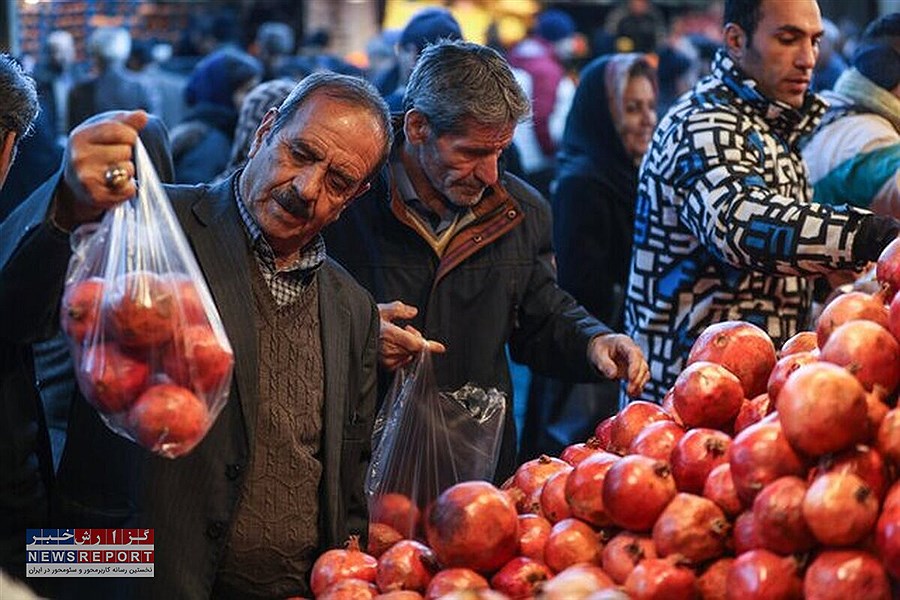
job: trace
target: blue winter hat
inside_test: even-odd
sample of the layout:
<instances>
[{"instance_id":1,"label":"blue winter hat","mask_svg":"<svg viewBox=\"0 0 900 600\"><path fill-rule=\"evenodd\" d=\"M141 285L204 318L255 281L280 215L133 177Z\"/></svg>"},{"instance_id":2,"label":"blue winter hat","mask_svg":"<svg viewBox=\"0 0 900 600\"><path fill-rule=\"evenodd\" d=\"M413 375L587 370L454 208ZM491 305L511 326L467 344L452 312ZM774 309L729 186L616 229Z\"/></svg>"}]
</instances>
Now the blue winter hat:
<instances>
[{"instance_id":1,"label":"blue winter hat","mask_svg":"<svg viewBox=\"0 0 900 600\"><path fill-rule=\"evenodd\" d=\"M864 76L877 85L887 90L893 90L900 82L900 13L891 13L873 21L866 29L852 59L852 65Z\"/></svg>"},{"instance_id":2,"label":"blue winter hat","mask_svg":"<svg viewBox=\"0 0 900 600\"><path fill-rule=\"evenodd\" d=\"M457 21L448 10L438 7L428 7L415 14L406 25L400 35L399 42L400 46L414 45L419 53L427 45L442 39L451 39L455 40L462 39L462 31Z\"/></svg>"},{"instance_id":3,"label":"blue winter hat","mask_svg":"<svg viewBox=\"0 0 900 600\"><path fill-rule=\"evenodd\" d=\"M570 36L575 33L576 29L575 22L569 14L559 9L550 9L544 11L537 16L535 29L538 35L549 42L556 42Z\"/></svg>"},{"instance_id":4,"label":"blue winter hat","mask_svg":"<svg viewBox=\"0 0 900 600\"><path fill-rule=\"evenodd\" d=\"M226 48L218 50L203 58L192 71L185 89L185 100L190 107L203 101L236 109L233 104L234 92L249 81L262 75L262 67L259 61L250 55L235 49Z\"/></svg>"}]
</instances>

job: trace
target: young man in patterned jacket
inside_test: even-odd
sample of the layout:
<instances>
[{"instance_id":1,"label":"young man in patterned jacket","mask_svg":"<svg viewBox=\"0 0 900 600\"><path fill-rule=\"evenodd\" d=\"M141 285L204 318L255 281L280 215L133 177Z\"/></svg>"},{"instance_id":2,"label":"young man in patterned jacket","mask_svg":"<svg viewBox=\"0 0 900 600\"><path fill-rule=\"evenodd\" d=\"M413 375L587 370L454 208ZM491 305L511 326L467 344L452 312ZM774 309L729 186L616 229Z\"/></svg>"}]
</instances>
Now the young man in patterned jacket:
<instances>
[{"instance_id":1,"label":"young man in patterned jacket","mask_svg":"<svg viewBox=\"0 0 900 600\"><path fill-rule=\"evenodd\" d=\"M777 344L805 327L811 302L812 282L818 276L860 269L898 235L898 221L857 209L815 204L797 142L813 131L826 105L808 89L824 27L816 0L725 0L725 47L715 56L711 74L672 107L659 124L641 168L630 279L626 305L626 332L643 348L651 367L651 382L644 388L642 398L659 402L680 373L693 342L708 325L728 320L746 320L766 330Z\"/></svg>"}]
</instances>

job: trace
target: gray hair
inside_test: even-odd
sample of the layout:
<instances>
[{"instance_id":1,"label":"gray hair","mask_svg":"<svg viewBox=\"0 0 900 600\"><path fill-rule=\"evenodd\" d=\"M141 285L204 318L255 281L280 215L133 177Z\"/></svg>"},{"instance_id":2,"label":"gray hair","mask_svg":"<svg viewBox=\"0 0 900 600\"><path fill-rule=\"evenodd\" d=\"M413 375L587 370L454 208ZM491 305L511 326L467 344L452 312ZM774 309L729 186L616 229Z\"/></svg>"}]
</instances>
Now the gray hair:
<instances>
[{"instance_id":1,"label":"gray hair","mask_svg":"<svg viewBox=\"0 0 900 600\"><path fill-rule=\"evenodd\" d=\"M121 27L99 27L91 34L88 40L88 50L93 57L105 64L112 64L126 61L131 51L132 40L128 31Z\"/></svg>"},{"instance_id":2,"label":"gray hair","mask_svg":"<svg viewBox=\"0 0 900 600\"><path fill-rule=\"evenodd\" d=\"M424 114L436 135L461 132L466 126L466 121L474 121L483 125L500 125L523 122L531 113L530 101L516 80L506 60L493 49L479 44L458 40L445 40L425 47L409 78L404 99L404 111L415 109Z\"/></svg>"},{"instance_id":3,"label":"gray hair","mask_svg":"<svg viewBox=\"0 0 900 600\"><path fill-rule=\"evenodd\" d=\"M319 72L308 76L294 88L278 109L279 113L274 121L270 134L275 134L292 120L297 111L315 94L322 94L334 99L344 101L370 113L375 116L383 133L384 141L381 154L376 168L369 174L369 178L375 175L387 161L393 141L393 136L389 108L375 87L370 83L362 78L330 72Z\"/></svg>"},{"instance_id":4,"label":"gray hair","mask_svg":"<svg viewBox=\"0 0 900 600\"><path fill-rule=\"evenodd\" d=\"M30 132L39 111L38 99L34 81L13 58L6 54L0 53L0 133L5 137L7 133L11 132L15 133L17 142Z\"/></svg>"}]
</instances>

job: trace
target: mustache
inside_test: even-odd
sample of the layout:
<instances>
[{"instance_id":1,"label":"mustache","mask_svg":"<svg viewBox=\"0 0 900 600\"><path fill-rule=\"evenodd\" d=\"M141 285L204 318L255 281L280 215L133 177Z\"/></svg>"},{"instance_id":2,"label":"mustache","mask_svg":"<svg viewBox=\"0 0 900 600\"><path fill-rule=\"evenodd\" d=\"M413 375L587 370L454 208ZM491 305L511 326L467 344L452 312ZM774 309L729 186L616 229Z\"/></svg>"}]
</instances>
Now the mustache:
<instances>
[{"instance_id":1,"label":"mustache","mask_svg":"<svg viewBox=\"0 0 900 600\"><path fill-rule=\"evenodd\" d=\"M276 203L292 216L299 219L306 219L312 216L314 207L314 203L306 201L291 187L273 191L272 196Z\"/></svg>"}]
</instances>

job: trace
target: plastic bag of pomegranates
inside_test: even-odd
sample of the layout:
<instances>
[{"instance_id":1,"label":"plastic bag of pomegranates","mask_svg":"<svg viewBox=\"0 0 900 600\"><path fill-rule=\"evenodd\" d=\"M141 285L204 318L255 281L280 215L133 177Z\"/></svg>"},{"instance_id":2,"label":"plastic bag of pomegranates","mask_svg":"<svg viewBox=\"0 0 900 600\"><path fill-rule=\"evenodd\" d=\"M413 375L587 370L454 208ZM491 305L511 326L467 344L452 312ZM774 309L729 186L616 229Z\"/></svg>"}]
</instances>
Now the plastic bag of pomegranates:
<instances>
[{"instance_id":1,"label":"plastic bag of pomegranates","mask_svg":"<svg viewBox=\"0 0 900 600\"><path fill-rule=\"evenodd\" d=\"M462 481L477 480L492 480L498 458L506 407L506 395L493 388L486 390L470 384L451 392L440 391L434 378L431 355L426 349L411 364L397 371L391 388L375 420L373 435L373 453L365 483L371 522L389 526L405 537L414 539L420 530L421 518L430 502L447 488Z\"/></svg>"},{"instance_id":2,"label":"plastic bag of pomegranates","mask_svg":"<svg viewBox=\"0 0 900 600\"><path fill-rule=\"evenodd\" d=\"M68 338L80 390L111 430L164 457L175 458L186 454L204 437L227 400L232 378L233 352L208 287L146 151L139 139L134 151L138 195L107 212L98 225L76 231L60 312L62 327Z\"/></svg>"}]
</instances>

